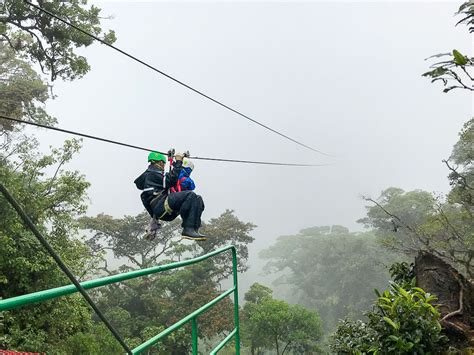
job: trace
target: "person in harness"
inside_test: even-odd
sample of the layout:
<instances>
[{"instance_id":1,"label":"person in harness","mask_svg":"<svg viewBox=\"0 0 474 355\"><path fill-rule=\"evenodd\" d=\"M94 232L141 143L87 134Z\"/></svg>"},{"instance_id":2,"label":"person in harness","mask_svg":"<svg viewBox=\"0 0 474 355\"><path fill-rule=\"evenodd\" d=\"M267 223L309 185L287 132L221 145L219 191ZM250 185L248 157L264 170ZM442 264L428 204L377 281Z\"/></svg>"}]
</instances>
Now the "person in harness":
<instances>
[{"instance_id":1,"label":"person in harness","mask_svg":"<svg viewBox=\"0 0 474 355\"><path fill-rule=\"evenodd\" d=\"M144 206L152 218L149 228L149 239L152 239L159 227L158 220L173 221L179 214L183 220L182 225L183 229L182 234L182 238L198 241L203 241L208 238L199 232L201 224L201 215L204 209L204 203L201 196L197 195L191 190L183 190L182 187L178 188L179 177L183 168L183 154L176 154L172 166L172 170L168 173L164 173L167 158L163 154L156 152L150 152L148 156L149 165L147 170L138 177L134 182L137 188L143 191L140 196ZM154 228L154 235L150 232Z\"/></svg>"},{"instance_id":2,"label":"person in harness","mask_svg":"<svg viewBox=\"0 0 474 355\"><path fill-rule=\"evenodd\" d=\"M183 162L181 171L178 178L176 185L171 187L170 190L171 193L195 189L195 184L190 175L194 169L194 165L191 160L183 157ZM156 219L152 217L146 231L145 239L152 241L156 237L157 231L161 228L161 224ZM172 157L169 163L172 164Z\"/></svg>"}]
</instances>

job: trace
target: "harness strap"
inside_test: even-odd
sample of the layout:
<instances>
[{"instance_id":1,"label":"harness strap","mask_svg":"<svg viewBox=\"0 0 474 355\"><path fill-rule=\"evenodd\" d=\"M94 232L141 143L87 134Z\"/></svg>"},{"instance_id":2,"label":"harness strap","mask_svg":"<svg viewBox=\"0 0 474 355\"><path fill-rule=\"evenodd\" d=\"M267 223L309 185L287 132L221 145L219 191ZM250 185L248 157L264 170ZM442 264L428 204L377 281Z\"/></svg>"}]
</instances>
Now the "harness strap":
<instances>
[{"instance_id":1,"label":"harness strap","mask_svg":"<svg viewBox=\"0 0 474 355\"><path fill-rule=\"evenodd\" d=\"M166 214L170 214L170 216L173 212L173 209L170 208L168 200L168 198L167 196L164 202L164 210L165 210L163 214L157 219L159 219L163 218Z\"/></svg>"},{"instance_id":2,"label":"harness strap","mask_svg":"<svg viewBox=\"0 0 474 355\"><path fill-rule=\"evenodd\" d=\"M163 193L164 192L162 192L158 193L150 202L150 205L153 210L154 208L161 197L162 197Z\"/></svg>"},{"instance_id":3,"label":"harness strap","mask_svg":"<svg viewBox=\"0 0 474 355\"><path fill-rule=\"evenodd\" d=\"M165 210L168 214L172 214L173 212L173 210L169 205L168 197L167 196L164 202L164 206Z\"/></svg>"}]
</instances>

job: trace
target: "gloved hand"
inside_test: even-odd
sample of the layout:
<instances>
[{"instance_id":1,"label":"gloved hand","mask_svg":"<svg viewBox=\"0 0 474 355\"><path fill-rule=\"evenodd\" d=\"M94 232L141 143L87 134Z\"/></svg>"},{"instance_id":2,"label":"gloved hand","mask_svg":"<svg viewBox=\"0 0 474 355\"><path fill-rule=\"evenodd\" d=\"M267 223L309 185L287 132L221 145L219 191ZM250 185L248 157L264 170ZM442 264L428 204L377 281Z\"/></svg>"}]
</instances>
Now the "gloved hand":
<instances>
[{"instance_id":1,"label":"gloved hand","mask_svg":"<svg viewBox=\"0 0 474 355\"><path fill-rule=\"evenodd\" d=\"M183 161L184 154L182 153L176 153L175 156L174 155L176 161Z\"/></svg>"}]
</instances>

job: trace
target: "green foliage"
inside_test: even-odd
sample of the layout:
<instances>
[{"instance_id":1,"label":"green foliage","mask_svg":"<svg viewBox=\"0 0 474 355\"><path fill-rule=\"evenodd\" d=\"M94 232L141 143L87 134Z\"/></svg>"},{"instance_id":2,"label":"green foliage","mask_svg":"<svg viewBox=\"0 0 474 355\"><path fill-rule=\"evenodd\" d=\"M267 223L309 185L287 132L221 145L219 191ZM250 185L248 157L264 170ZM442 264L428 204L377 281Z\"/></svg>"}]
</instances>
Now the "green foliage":
<instances>
[{"instance_id":1,"label":"green foliage","mask_svg":"<svg viewBox=\"0 0 474 355\"><path fill-rule=\"evenodd\" d=\"M180 240L181 230L179 219L169 223L163 223L163 227L159 230L156 238L151 242L144 239L145 235L145 229L149 220L149 215L145 212L135 216L126 216L121 219L116 219L110 216L100 214L95 217L83 217L79 220L82 229L91 231L94 235L88 239L88 244L97 253L108 250L113 252L114 256L118 258L126 258L131 266L142 268L152 266L159 260L177 261L187 256L197 257L224 246L231 244L236 247L238 255L238 271L243 272L247 270L248 252L248 246L254 239L250 234L256 226L251 223L246 223L239 220L232 210L227 210L216 218L212 218L208 223L203 223L202 230L212 237L203 242L184 245ZM232 264L229 260L229 252L212 258L211 262L207 263L209 273L208 277L214 278L218 281L225 279L232 273ZM129 268L124 265L121 270Z\"/></svg>"},{"instance_id":2,"label":"green foliage","mask_svg":"<svg viewBox=\"0 0 474 355\"><path fill-rule=\"evenodd\" d=\"M238 254L238 265L237 267L239 272L244 272L249 269L247 263L249 255L247 246L255 240L250 233L255 229L256 225L248 222L246 223L239 220L232 210L227 209L219 217L210 219L207 223L203 223L202 230L205 234L212 236L207 241L193 244L193 253L197 256L205 254L211 251L225 246L231 244L235 246ZM217 266L219 264L219 278L223 279L231 275L232 271L232 266L228 261L228 255L222 254L215 258Z\"/></svg>"},{"instance_id":3,"label":"green foliage","mask_svg":"<svg viewBox=\"0 0 474 355\"><path fill-rule=\"evenodd\" d=\"M442 91L446 93L454 89L464 89L474 91L473 87L471 83L473 77L471 72L474 65L474 57L469 57L460 53L458 50L454 49L451 53L444 53L438 54L429 58L438 57L436 58L442 57L443 61L434 63L430 66L430 70L422 74L422 76L430 78L432 83L440 81L445 88Z\"/></svg>"},{"instance_id":4,"label":"green foliage","mask_svg":"<svg viewBox=\"0 0 474 355\"><path fill-rule=\"evenodd\" d=\"M263 300L267 299L272 298L272 296L273 290L268 287L265 286L258 283L254 283L247 292L244 297L244 300L247 302L257 304L261 303Z\"/></svg>"},{"instance_id":5,"label":"green foliage","mask_svg":"<svg viewBox=\"0 0 474 355\"><path fill-rule=\"evenodd\" d=\"M37 153L38 145L34 138L18 135L19 127L1 119L0 128L4 140L0 150L0 174L2 181L18 201L66 264L80 278L85 278L96 266L97 259L91 256L89 247L76 237L77 229L76 217L84 213L86 209L86 190L89 185L79 172L63 170L65 166L80 148L79 140L66 141L63 147L42 155ZM45 112L43 105L50 96L47 85L32 68L30 61L39 64L44 73L50 73L53 80L58 76L69 79L82 76L89 68L85 59L73 53L75 48L90 44L90 39L79 38L75 32L30 8L23 0L0 1L0 113L17 118L24 118L46 124L54 124L55 120ZM0 346L35 351L53 351L72 334L89 332L92 325L91 312L82 299L76 295L5 313L0 332ZM13 209L0 196L0 242L3 250L0 254L0 297L6 298L69 283L57 266L22 224ZM57 11L82 25L93 26L96 33L100 33L98 8L84 9L85 1L73 1L68 4L53 2L42 2L47 9Z\"/></svg>"},{"instance_id":6,"label":"green foliage","mask_svg":"<svg viewBox=\"0 0 474 355\"><path fill-rule=\"evenodd\" d=\"M48 154L38 154L35 140L20 138L15 145L7 146L8 150L0 152L0 172L2 182L25 209L27 213L69 268L79 277L85 277L95 265L95 259L91 257L89 248L81 241L76 238L77 226L74 218L85 211L86 190L89 185L79 172L63 170L65 164L69 162L80 147L77 140L66 141L62 148L54 149ZM0 298L7 298L48 288L60 286L69 282L51 258L43 249L34 236L24 227L16 213L1 195L0 198L0 244L3 248L0 257ZM90 310L80 296L74 295L32 306L6 312L0 336L3 346L34 351L49 351L69 336L79 332L87 331L91 324Z\"/></svg>"},{"instance_id":7,"label":"green foliage","mask_svg":"<svg viewBox=\"0 0 474 355\"><path fill-rule=\"evenodd\" d=\"M393 263L389 270L391 277L395 282L403 287L409 287L412 283L415 277L414 272L414 263L400 262L402 263Z\"/></svg>"},{"instance_id":8,"label":"green foliage","mask_svg":"<svg viewBox=\"0 0 474 355\"><path fill-rule=\"evenodd\" d=\"M222 258L214 258L187 268L174 270L154 276L145 277L120 284L102 288L98 298L101 308L105 310L107 316L127 340L137 345L155 335L213 299L221 293L219 281L228 276L232 266L230 254L226 253ZM92 233L88 243L95 254L105 257L104 252L111 252L117 258L125 259L126 263L111 271L106 264L102 269L109 274L153 266L159 263L163 264L197 256L207 253L210 248L214 249L227 244L234 244L244 255L239 255L240 263L240 270L245 270L248 256L247 244L254 240L249 234L254 227L252 223L243 223L229 210L218 217L210 220L203 229L212 232L213 239L205 243L182 243L180 235L181 229L179 220L169 223L164 223L153 242L145 239L145 228L150 220L147 213L117 219L103 214L93 217L84 217L79 220L81 227ZM200 338L211 338L233 329L233 305L228 297L198 318ZM160 346L150 350L150 354L181 354L189 352L191 345L190 327L186 327L168 336ZM158 324L161 330L155 329Z\"/></svg>"},{"instance_id":9,"label":"green foliage","mask_svg":"<svg viewBox=\"0 0 474 355\"><path fill-rule=\"evenodd\" d=\"M79 355L100 354L118 354L123 352L123 349L107 328L102 324L95 324L86 332L78 332L66 339L59 345L55 351L56 354L75 354Z\"/></svg>"},{"instance_id":10,"label":"green foliage","mask_svg":"<svg viewBox=\"0 0 474 355\"><path fill-rule=\"evenodd\" d=\"M436 300L435 296L425 293L422 289L411 286L406 289L395 283L391 283L390 288L379 295L374 306L374 311L367 313L368 323L347 321L340 322L337 330L331 337L331 349L338 353L371 353L422 354L436 353L443 348L444 337L441 333L440 314L432 302Z\"/></svg>"},{"instance_id":11,"label":"green foliage","mask_svg":"<svg viewBox=\"0 0 474 355\"><path fill-rule=\"evenodd\" d=\"M115 258L125 258L128 262L122 266L122 270L151 267L156 264L159 259L168 256L179 257L186 252L190 253L190 246L184 246L179 243L180 230L179 221L177 220L171 223L165 223L158 233L158 236L152 241L145 240L145 227L148 223L150 218L146 211L136 216L125 216L121 219L117 219L105 214L100 214L95 217L82 217L78 220L82 229L88 230L94 234L86 240L88 244L94 252L98 255L105 251L111 251Z\"/></svg>"},{"instance_id":12,"label":"green foliage","mask_svg":"<svg viewBox=\"0 0 474 355\"><path fill-rule=\"evenodd\" d=\"M216 283L209 279L205 267L195 266L168 272L152 277L145 277L101 289L101 293L98 301L101 308L105 311L106 315L127 341L137 346L213 299L221 293ZM199 330L201 338L210 338L225 331L233 330L233 305L229 298L225 298L206 313L199 317ZM180 331L175 332L170 336L154 350L150 350L150 354L167 354L174 353L178 354L187 353L191 346L191 339L189 325ZM159 325L159 329L151 328L155 325Z\"/></svg>"},{"instance_id":13,"label":"green foliage","mask_svg":"<svg viewBox=\"0 0 474 355\"><path fill-rule=\"evenodd\" d=\"M255 283L244 297L247 301L243 309L242 316L242 336L244 343L250 347L253 355L264 348L274 351L278 354L283 354L291 351L298 354L307 353L313 353L318 351L318 343L322 334L322 324L317 312L312 312L298 305L291 305L283 301L273 299L271 290L264 286Z\"/></svg>"},{"instance_id":14,"label":"green foliage","mask_svg":"<svg viewBox=\"0 0 474 355\"><path fill-rule=\"evenodd\" d=\"M453 167L446 162L447 165L450 170L450 173L448 177L452 188L448 197L451 203L457 203L463 206L463 209L467 211L474 207L474 143L474 117L464 124L463 128L459 134L459 140L455 145L449 160L451 162L456 166Z\"/></svg>"},{"instance_id":15,"label":"green foliage","mask_svg":"<svg viewBox=\"0 0 474 355\"><path fill-rule=\"evenodd\" d=\"M345 319L338 322L336 331L331 335L330 342L330 346L331 350L338 354L368 354L372 349L372 347L376 340L377 333L364 322L361 320L354 321L350 319Z\"/></svg>"},{"instance_id":16,"label":"green foliage","mask_svg":"<svg viewBox=\"0 0 474 355\"><path fill-rule=\"evenodd\" d=\"M471 1L465 1L460 7L457 13L457 15L461 15L462 19L458 21L457 25L460 24L464 24L468 26L469 30L470 33L474 32L474 3Z\"/></svg>"},{"instance_id":17,"label":"green foliage","mask_svg":"<svg viewBox=\"0 0 474 355\"><path fill-rule=\"evenodd\" d=\"M376 244L374 235L370 233L351 233L347 228L340 226L331 227L315 227L302 230L298 235L278 237L278 242L261 252L260 257L269 260L265 268L269 272L280 272L280 276L274 283L289 288L289 301L300 304L310 309L317 309L323 320L326 330L332 329L336 324L337 320L349 316L358 317L370 304L370 296L373 289L385 287L389 276L385 264L389 264L394 257Z\"/></svg>"},{"instance_id":18,"label":"green foliage","mask_svg":"<svg viewBox=\"0 0 474 355\"><path fill-rule=\"evenodd\" d=\"M413 234L428 222L429 218L436 214L436 200L434 196L428 192L420 190L416 190L407 192L398 188L391 187L384 190L376 201L379 205L367 207L367 216L357 221L363 224L367 227L374 228L379 241L383 245L391 249L404 251L408 254L417 252L422 245L423 241L413 237Z\"/></svg>"},{"instance_id":19,"label":"green foliage","mask_svg":"<svg viewBox=\"0 0 474 355\"><path fill-rule=\"evenodd\" d=\"M254 283L243 297L246 302L242 310L240 324L241 322L241 337L243 344L249 347L252 355L260 353L264 348L273 348L273 339L261 336L261 328L263 324L250 320L255 308L265 300L273 300L272 296L273 290L265 286L258 283Z\"/></svg>"},{"instance_id":20,"label":"green foliage","mask_svg":"<svg viewBox=\"0 0 474 355\"><path fill-rule=\"evenodd\" d=\"M33 121L45 124L54 124L55 120L46 113L42 106L49 97L48 88L36 72L31 68L30 64L15 57L14 51L0 41L0 114L20 119L26 116ZM11 131L13 127L13 122L0 119L0 129Z\"/></svg>"},{"instance_id":21,"label":"green foliage","mask_svg":"<svg viewBox=\"0 0 474 355\"><path fill-rule=\"evenodd\" d=\"M411 353L417 353L422 354L437 351L442 343L443 337L441 334L440 315L438 311L432 304L436 297L424 292L421 288L413 287L407 290L393 282L388 290L384 291L377 300L375 304L377 311L368 313L369 321L369 326L377 332L377 350L381 351Z\"/></svg>"},{"instance_id":22,"label":"green foliage","mask_svg":"<svg viewBox=\"0 0 474 355\"><path fill-rule=\"evenodd\" d=\"M75 49L88 46L94 42L90 37L35 9L22 0L5 0L0 3L0 42L8 45L20 56L39 64L43 73L48 73L53 81L58 77L70 80L81 77L88 72L90 68L86 58L76 53ZM107 43L113 43L116 39L113 31L103 32L100 23L100 9L95 6L87 7L87 0L70 0L66 2L58 1L45 1L39 2L43 8L71 22L84 30L104 39Z\"/></svg>"},{"instance_id":23,"label":"green foliage","mask_svg":"<svg viewBox=\"0 0 474 355\"><path fill-rule=\"evenodd\" d=\"M427 250L449 262L465 272L469 278L474 277L474 260L471 255L474 247L474 221L473 217L474 207L474 119L470 119L464 126L454 147L449 160L445 162L450 172L448 177L452 188L446 198L436 197L432 194L425 191L418 190L406 192L397 188L387 188L377 200L365 199L374 205L367 207L367 217L358 220L367 227L375 228L376 234L380 243L387 248L410 255L414 255L420 250Z\"/></svg>"},{"instance_id":24,"label":"green foliage","mask_svg":"<svg viewBox=\"0 0 474 355\"><path fill-rule=\"evenodd\" d=\"M472 83L474 79L472 72L474 65L474 57L470 57L461 53L458 49L454 49L449 53L442 53L432 56L427 59L436 58L443 58L443 60L435 63L430 66L430 70L421 75L432 79L431 82L442 82L445 89L442 91L446 93L454 89L464 89L474 91ZM471 1L467 1L461 5L457 14L463 18L456 24L466 24L469 28L470 33L474 31L474 3Z\"/></svg>"},{"instance_id":25,"label":"green foliage","mask_svg":"<svg viewBox=\"0 0 474 355\"><path fill-rule=\"evenodd\" d=\"M375 204L367 207L367 217L358 220L367 227L375 228L375 233L381 245L391 250L413 256L421 250L426 250L440 257L466 272L469 278L474 276L474 262L471 251L474 247L474 221L472 217L473 208L470 204L472 191L465 181L472 181L472 164L461 172L453 168L456 174L462 174L461 181L454 177L453 188L447 199L438 198L427 192L419 190L407 192L400 189L390 188L382 192L378 200L365 199Z\"/></svg>"}]
</instances>

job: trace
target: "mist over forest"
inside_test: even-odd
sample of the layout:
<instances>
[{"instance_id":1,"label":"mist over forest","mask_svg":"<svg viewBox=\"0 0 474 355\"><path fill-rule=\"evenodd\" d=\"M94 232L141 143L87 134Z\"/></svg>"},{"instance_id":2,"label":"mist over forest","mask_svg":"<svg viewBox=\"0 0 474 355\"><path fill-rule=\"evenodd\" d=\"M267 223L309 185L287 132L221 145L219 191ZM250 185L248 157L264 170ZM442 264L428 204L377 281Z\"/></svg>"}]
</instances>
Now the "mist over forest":
<instances>
[{"instance_id":1,"label":"mist over forest","mask_svg":"<svg viewBox=\"0 0 474 355\"><path fill-rule=\"evenodd\" d=\"M474 354L474 123L472 35L474 28L474 2L282 2L44 1L0 0L0 353L21 354L278 354Z\"/></svg>"}]
</instances>

